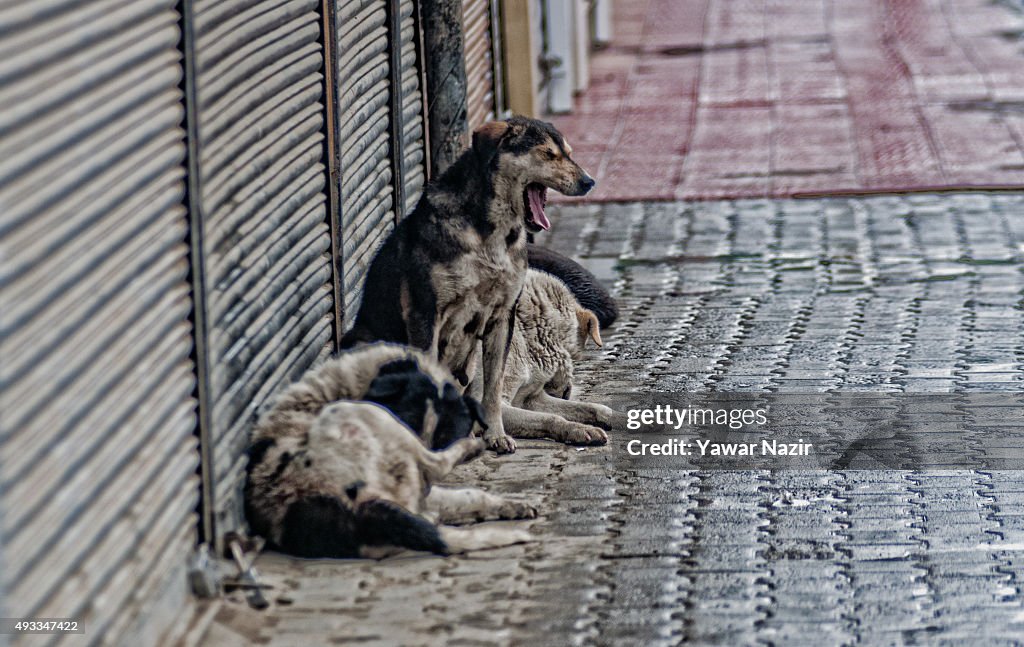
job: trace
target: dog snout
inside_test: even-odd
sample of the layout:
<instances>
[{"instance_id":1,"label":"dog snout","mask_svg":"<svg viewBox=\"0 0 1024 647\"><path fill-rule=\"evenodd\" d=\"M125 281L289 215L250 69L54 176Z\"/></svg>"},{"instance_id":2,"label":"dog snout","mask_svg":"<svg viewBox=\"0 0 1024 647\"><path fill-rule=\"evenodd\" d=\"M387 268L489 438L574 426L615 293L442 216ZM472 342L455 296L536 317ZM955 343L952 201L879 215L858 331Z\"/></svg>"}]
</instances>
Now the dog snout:
<instances>
[{"instance_id":1,"label":"dog snout","mask_svg":"<svg viewBox=\"0 0 1024 647\"><path fill-rule=\"evenodd\" d=\"M596 180L588 174L584 172L578 181L575 194L579 196L586 195L596 184Z\"/></svg>"}]
</instances>

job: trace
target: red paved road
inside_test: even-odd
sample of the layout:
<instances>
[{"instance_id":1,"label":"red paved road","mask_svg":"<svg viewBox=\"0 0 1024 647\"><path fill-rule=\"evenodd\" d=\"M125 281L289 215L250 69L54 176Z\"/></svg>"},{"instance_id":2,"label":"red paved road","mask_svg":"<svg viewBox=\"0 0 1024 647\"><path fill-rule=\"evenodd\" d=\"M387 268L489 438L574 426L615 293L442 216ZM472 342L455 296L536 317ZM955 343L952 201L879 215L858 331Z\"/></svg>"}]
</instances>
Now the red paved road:
<instances>
[{"instance_id":1,"label":"red paved road","mask_svg":"<svg viewBox=\"0 0 1024 647\"><path fill-rule=\"evenodd\" d=\"M555 118L582 161L600 180L593 200L688 199L980 186L1024 186L1024 48L1022 15L992 0L616 0L614 43L592 60L592 87L578 98L575 114Z\"/></svg>"}]
</instances>

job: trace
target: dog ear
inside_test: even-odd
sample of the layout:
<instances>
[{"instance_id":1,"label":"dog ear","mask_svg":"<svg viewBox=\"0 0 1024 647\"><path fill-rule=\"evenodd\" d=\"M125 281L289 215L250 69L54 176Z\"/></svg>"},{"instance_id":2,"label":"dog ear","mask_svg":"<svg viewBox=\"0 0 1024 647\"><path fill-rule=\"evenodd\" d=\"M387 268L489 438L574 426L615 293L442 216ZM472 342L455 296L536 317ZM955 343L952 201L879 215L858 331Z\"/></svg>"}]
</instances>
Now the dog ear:
<instances>
[{"instance_id":1,"label":"dog ear","mask_svg":"<svg viewBox=\"0 0 1024 647\"><path fill-rule=\"evenodd\" d=\"M377 375L370 384L363 398L381 404L386 404L404 395L410 384L420 373L418 364L413 359L398 359L384 364L379 367Z\"/></svg>"},{"instance_id":2,"label":"dog ear","mask_svg":"<svg viewBox=\"0 0 1024 647\"><path fill-rule=\"evenodd\" d=\"M497 153L502 140L509 131L509 123L502 121L491 121L485 123L474 130L472 137L472 147L475 152L482 161L489 163Z\"/></svg>"},{"instance_id":3,"label":"dog ear","mask_svg":"<svg viewBox=\"0 0 1024 647\"><path fill-rule=\"evenodd\" d=\"M481 404L473 397L467 394L462 396L462 398L469 412L471 418L480 425L482 429L486 431L489 427L485 420L484 412Z\"/></svg>"},{"instance_id":4,"label":"dog ear","mask_svg":"<svg viewBox=\"0 0 1024 647\"><path fill-rule=\"evenodd\" d=\"M409 382L409 374L379 374L371 383L368 388L362 399L382 404L390 402L401 396L407 387Z\"/></svg>"},{"instance_id":5,"label":"dog ear","mask_svg":"<svg viewBox=\"0 0 1024 647\"><path fill-rule=\"evenodd\" d=\"M419 371L415 363L402 364L398 361L383 367L378 375L371 383L362 399L382 405L420 437L427 437L434 432L433 426L436 420L429 420L427 415L431 399L436 396L436 387L429 377Z\"/></svg>"},{"instance_id":6,"label":"dog ear","mask_svg":"<svg viewBox=\"0 0 1024 647\"><path fill-rule=\"evenodd\" d=\"M419 372L419 364L413 359L406 358L404 359L399 359L388 362L380 366L378 370L378 375L385 375L399 373Z\"/></svg>"},{"instance_id":7,"label":"dog ear","mask_svg":"<svg viewBox=\"0 0 1024 647\"><path fill-rule=\"evenodd\" d=\"M595 314L589 310L581 308L576 311L579 327L580 337L583 341L584 348L588 338L594 342L598 348L603 347L603 342L600 335L600 324Z\"/></svg>"}]
</instances>

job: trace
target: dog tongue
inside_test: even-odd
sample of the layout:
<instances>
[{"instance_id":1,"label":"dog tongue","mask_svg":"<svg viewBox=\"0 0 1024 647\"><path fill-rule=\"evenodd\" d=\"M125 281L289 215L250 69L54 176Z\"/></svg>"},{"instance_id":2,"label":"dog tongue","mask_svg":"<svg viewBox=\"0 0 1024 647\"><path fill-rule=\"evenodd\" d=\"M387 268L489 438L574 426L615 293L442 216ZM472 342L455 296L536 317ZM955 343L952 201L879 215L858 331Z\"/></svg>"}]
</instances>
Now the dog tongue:
<instances>
[{"instance_id":1,"label":"dog tongue","mask_svg":"<svg viewBox=\"0 0 1024 647\"><path fill-rule=\"evenodd\" d=\"M532 222L544 230L548 230L551 225L544 211L545 195L546 188L542 186L528 186L527 189L528 200L531 213L531 218Z\"/></svg>"}]
</instances>

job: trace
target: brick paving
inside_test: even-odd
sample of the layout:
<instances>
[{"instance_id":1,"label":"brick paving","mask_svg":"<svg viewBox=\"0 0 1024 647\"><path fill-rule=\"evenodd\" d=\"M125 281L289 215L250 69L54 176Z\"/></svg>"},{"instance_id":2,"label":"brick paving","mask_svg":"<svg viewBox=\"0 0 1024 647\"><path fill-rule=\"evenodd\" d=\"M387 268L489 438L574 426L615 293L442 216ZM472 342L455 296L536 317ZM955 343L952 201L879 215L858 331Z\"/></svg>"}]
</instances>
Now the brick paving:
<instances>
[{"instance_id":1,"label":"brick paving","mask_svg":"<svg viewBox=\"0 0 1024 647\"><path fill-rule=\"evenodd\" d=\"M413 557L376 562L301 561L267 553L257 564L271 584L271 609L256 613L237 601L226 603L204 644L630 645L717 644L1020 644L1024 629L1024 482L1020 472L979 469L931 470L690 470L630 465L622 459L625 434L614 434L610 447L581 449L524 441L514 456L489 456L460 470L460 479L538 502L544 516L532 525L538 542L467 557ZM558 206L547 244L579 257L613 288L622 306L621 320L579 370L582 398L597 398L638 391L1016 392L1024 389L1024 272L1024 194L971 193L812 200L754 200Z\"/></svg>"},{"instance_id":2,"label":"brick paving","mask_svg":"<svg viewBox=\"0 0 1024 647\"><path fill-rule=\"evenodd\" d=\"M589 200L607 201L782 197L843 192L880 192L922 188L1024 186L1024 14L1011 3L980 0L618 0L614 5L614 42L592 59L592 87L579 96L574 114L552 119L577 151L576 156L600 181Z\"/></svg>"}]
</instances>

